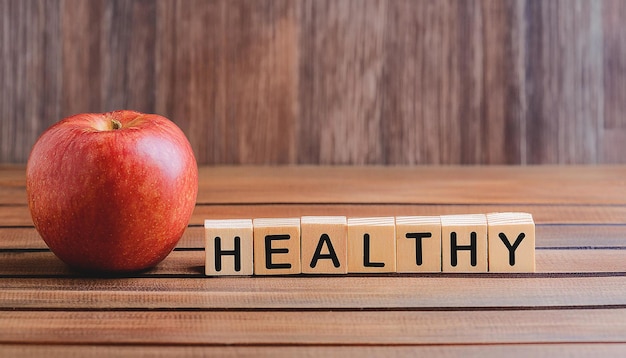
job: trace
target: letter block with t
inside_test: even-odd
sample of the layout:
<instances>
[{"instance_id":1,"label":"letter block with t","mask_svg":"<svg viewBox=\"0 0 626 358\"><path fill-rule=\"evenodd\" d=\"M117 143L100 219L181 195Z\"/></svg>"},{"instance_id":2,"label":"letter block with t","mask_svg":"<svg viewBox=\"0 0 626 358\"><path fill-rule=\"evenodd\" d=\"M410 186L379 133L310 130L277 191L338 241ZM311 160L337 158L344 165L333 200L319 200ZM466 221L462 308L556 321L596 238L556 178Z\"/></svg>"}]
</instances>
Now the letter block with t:
<instances>
[{"instance_id":1,"label":"letter block with t","mask_svg":"<svg viewBox=\"0 0 626 358\"><path fill-rule=\"evenodd\" d=\"M489 271L505 273L510 272L535 272L535 225L531 214L527 213L492 213L487 215L489 245Z\"/></svg>"},{"instance_id":2,"label":"letter block with t","mask_svg":"<svg viewBox=\"0 0 626 358\"><path fill-rule=\"evenodd\" d=\"M301 273L300 234L300 218L281 218L277 219L270 218L266 219L253 219L254 241L254 271L255 275L270 275L297 274Z\"/></svg>"},{"instance_id":3,"label":"letter block with t","mask_svg":"<svg viewBox=\"0 0 626 358\"><path fill-rule=\"evenodd\" d=\"M487 251L487 220L485 214L471 214L467 215L447 215L441 216L442 234L442 272L461 272L465 273L476 272L488 272Z\"/></svg>"},{"instance_id":4,"label":"letter block with t","mask_svg":"<svg viewBox=\"0 0 626 358\"><path fill-rule=\"evenodd\" d=\"M205 220L205 249L206 256L205 271L206 275L214 276L229 275L253 275L253 228L251 219L233 219L231 220Z\"/></svg>"},{"instance_id":5,"label":"letter block with t","mask_svg":"<svg viewBox=\"0 0 626 358\"><path fill-rule=\"evenodd\" d=\"M302 273L345 274L348 272L347 258L347 220L345 216L305 216L301 218L301 245Z\"/></svg>"},{"instance_id":6,"label":"letter block with t","mask_svg":"<svg viewBox=\"0 0 626 358\"><path fill-rule=\"evenodd\" d=\"M404 216L402 217L396 217L397 257L397 272L409 273L412 272L441 272L441 221L439 216Z\"/></svg>"},{"instance_id":7,"label":"letter block with t","mask_svg":"<svg viewBox=\"0 0 626 358\"><path fill-rule=\"evenodd\" d=\"M376 217L372 218L348 218L348 272L352 273L391 272L396 272L396 250L395 221L395 217Z\"/></svg>"}]
</instances>

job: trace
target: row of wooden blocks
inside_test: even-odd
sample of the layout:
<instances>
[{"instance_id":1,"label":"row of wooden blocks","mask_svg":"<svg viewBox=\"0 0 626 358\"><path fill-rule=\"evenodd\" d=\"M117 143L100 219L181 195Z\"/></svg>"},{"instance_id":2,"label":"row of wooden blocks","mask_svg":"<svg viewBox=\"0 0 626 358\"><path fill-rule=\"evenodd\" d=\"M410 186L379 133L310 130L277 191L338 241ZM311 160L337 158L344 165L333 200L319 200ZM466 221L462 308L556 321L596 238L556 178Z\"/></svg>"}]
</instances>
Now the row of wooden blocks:
<instances>
[{"instance_id":1,"label":"row of wooden blocks","mask_svg":"<svg viewBox=\"0 0 626 358\"><path fill-rule=\"evenodd\" d=\"M531 213L491 213L462 215L349 218L342 216L306 216L299 218L205 220L206 259L205 272L210 276L233 275L274 275L315 274L452 272L462 273L485 272L535 272L535 226Z\"/></svg>"}]
</instances>

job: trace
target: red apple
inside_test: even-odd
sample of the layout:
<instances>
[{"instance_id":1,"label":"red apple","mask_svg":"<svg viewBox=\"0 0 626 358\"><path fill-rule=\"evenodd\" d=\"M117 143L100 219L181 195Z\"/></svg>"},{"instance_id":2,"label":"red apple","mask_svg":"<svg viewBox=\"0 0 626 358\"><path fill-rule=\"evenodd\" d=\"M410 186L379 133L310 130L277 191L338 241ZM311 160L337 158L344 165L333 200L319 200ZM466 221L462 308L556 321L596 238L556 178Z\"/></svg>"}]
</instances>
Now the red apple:
<instances>
[{"instance_id":1,"label":"red apple","mask_svg":"<svg viewBox=\"0 0 626 358\"><path fill-rule=\"evenodd\" d=\"M69 117L57 123L44 132L34 145L27 164L27 193L30 212L36 229L54 254L67 264L79 269L108 272L124 272L141 270L152 267L164 259L173 249L181 237L188 223L195 205L198 187L198 175L197 164L190 145L183 132L171 121L161 116L130 111L118 111L102 114L80 114Z\"/></svg>"}]
</instances>

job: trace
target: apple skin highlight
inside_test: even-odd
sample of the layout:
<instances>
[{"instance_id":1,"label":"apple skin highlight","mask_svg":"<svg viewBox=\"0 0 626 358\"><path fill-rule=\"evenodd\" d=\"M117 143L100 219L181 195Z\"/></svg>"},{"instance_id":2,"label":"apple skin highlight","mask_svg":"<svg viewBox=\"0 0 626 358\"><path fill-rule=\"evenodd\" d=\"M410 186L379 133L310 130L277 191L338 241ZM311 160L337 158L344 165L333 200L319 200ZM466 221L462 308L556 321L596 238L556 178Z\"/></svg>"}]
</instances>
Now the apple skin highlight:
<instances>
[{"instance_id":1,"label":"apple skin highlight","mask_svg":"<svg viewBox=\"0 0 626 358\"><path fill-rule=\"evenodd\" d=\"M118 111L100 114L79 114L66 118L47 129L36 142L29 157L26 172L27 193L29 208L35 227L52 252L68 265L81 270L105 272L127 272L143 270L154 266L163 260L174 248L187 226L195 206L198 188L198 168L192 149L183 132L171 121L161 116L130 111Z\"/></svg>"}]
</instances>

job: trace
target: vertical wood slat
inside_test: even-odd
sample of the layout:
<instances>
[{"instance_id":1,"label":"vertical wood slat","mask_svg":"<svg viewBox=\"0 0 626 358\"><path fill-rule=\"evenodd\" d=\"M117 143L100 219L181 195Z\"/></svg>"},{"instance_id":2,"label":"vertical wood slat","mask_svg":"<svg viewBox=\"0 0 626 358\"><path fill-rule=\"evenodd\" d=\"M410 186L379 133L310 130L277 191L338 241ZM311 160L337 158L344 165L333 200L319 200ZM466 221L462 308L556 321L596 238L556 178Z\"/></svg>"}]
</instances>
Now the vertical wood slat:
<instances>
[{"instance_id":1,"label":"vertical wood slat","mask_svg":"<svg viewBox=\"0 0 626 358\"><path fill-rule=\"evenodd\" d=\"M304 163L347 164L373 164L383 162L380 136L382 121L381 115L382 93L381 81L383 48L384 16L387 3L378 0L365 2L351 0L342 2L334 1L307 1L302 4L302 12L300 44L301 48L300 109L298 139L300 143L299 161Z\"/></svg>"},{"instance_id":2,"label":"vertical wood slat","mask_svg":"<svg viewBox=\"0 0 626 358\"><path fill-rule=\"evenodd\" d=\"M161 113L173 119L186 131L201 164L282 164L286 163L341 164L504 164L625 162L621 155L626 137L624 126L626 36L621 21L626 8L622 1L572 1L538 2L522 0L430 1L233 1L55 0L0 1L0 162L25 162L36 137L53 122L73 113L103 111L125 108Z\"/></svg>"},{"instance_id":3,"label":"vertical wood slat","mask_svg":"<svg viewBox=\"0 0 626 358\"><path fill-rule=\"evenodd\" d=\"M43 114L46 85L42 80L45 76L44 67L46 52L46 39L40 35L46 32L48 23L44 15L47 4L42 1L19 2L15 1L2 1L0 5L0 90L0 161L25 161L29 153L21 147L33 145L38 131L42 130L40 120ZM53 25L53 17L49 23Z\"/></svg>"},{"instance_id":4,"label":"vertical wood slat","mask_svg":"<svg viewBox=\"0 0 626 358\"><path fill-rule=\"evenodd\" d=\"M257 164L293 162L295 154L295 138L292 133L296 114L296 84L297 38L294 3L285 1L246 2L240 1L179 1L174 4L159 2L158 18L165 20L158 27L157 59L159 68L158 90L163 92L157 98L161 101L157 106L161 113L176 120L187 134L200 163L250 163Z\"/></svg>"},{"instance_id":5,"label":"vertical wood slat","mask_svg":"<svg viewBox=\"0 0 626 358\"><path fill-rule=\"evenodd\" d=\"M604 100L604 135L602 139L601 154L604 162L613 163L626 163L626 158L623 154L622 143L626 142L626 93L626 45L626 28L623 24L623 20L626 15L626 3L618 0L603 1L602 18L603 42L603 60Z\"/></svg>"},{"instance_id":6,"label":"vertical wood slat","mask_svg":"<svg viewBox=\"0 0 626 358\"><path fill-rule=\"evenodd\" d=\"M532 164L550 162L569 164L576 163L594 163L599 161L597 151L602 134L603 106L602 36L600 2L568 1L556 1L554 2L529 2L526 9L527 35L526 91L528 99L527 126L527 150L528 162Z\"/></svg>"}]
</instances>

